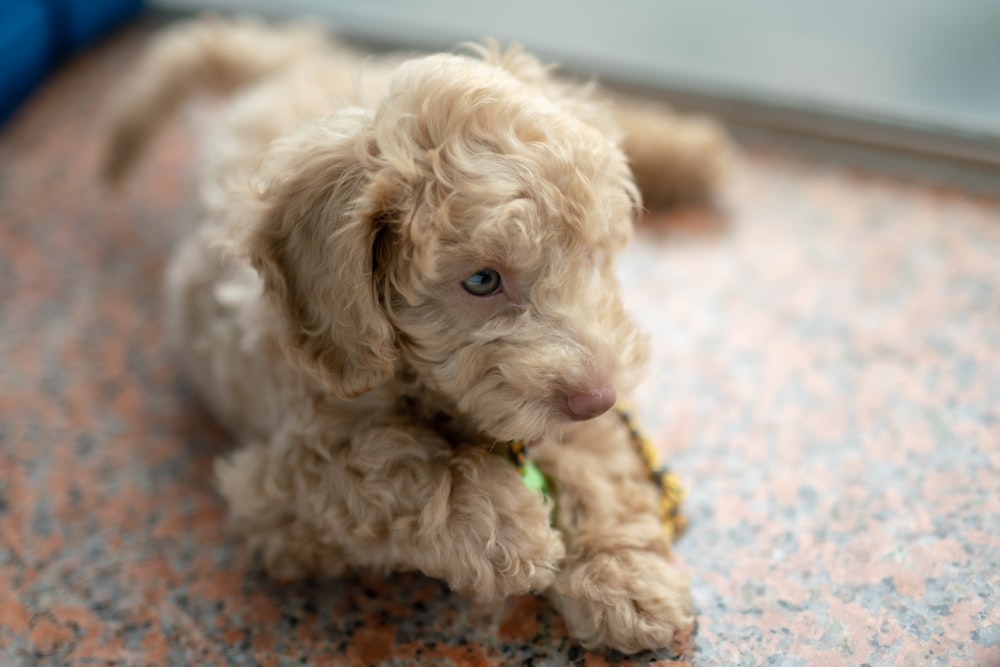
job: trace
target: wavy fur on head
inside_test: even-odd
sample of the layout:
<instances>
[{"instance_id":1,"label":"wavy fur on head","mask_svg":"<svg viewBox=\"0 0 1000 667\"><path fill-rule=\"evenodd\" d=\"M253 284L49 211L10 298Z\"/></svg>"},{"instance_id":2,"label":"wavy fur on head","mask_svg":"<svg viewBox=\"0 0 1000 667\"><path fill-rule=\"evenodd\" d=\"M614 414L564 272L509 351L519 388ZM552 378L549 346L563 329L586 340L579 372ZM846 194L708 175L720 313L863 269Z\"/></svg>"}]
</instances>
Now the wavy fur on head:
<instances>
[{"instance_id":1,"label":"wavy fur on head","mask_svg":"<svg viewBox=\"0 0 1000 667\"><path fill-rule=\"evenodd\" d=\"M669 546L658 525L656 494L622 424L607 410L633 386L645 356L644 340L622 308L612 262L627 242L643 196L665 204L707 197L722 163L726 141L715 126L599 96L597 91L559 81L536 58L486 45L467 55L444 54L369 62L298 29L275 29L252 23L202 22L175 27L156 43L124 91L112 124L107 173L122 176L166 117L156 104L181 93L242 87L205 146L204 219L179 248L166 277L170 331L207 400L244 444L218 465L219 486L230 504L234 525L266 568L278 577L342 573L346 568L417 569L481 600L538 590L549 595L583 644L632 651L663 645L692 620L688 583L669 562ZM553 481L558 522L550 525L550 504L525 486L512 467L489 450L515 438L532 442L531 455ZM475 288L498 278L497 290Z\"/></svg>"}]
</instances>

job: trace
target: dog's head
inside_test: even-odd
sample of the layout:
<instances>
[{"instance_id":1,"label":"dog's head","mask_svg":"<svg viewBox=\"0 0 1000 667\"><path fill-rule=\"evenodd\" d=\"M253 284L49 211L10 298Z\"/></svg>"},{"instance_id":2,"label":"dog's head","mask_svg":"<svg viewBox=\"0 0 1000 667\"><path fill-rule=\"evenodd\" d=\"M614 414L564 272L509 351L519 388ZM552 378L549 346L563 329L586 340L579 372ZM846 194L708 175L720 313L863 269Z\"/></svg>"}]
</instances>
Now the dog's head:
<instances>
[{"instance_id":1,"label":"dog's head","mask_svg":"<svg viewBox=\"0 0 1000 667\"><path fill-rule=\"evenodd\" d=\"M616 390L630 383L644 356L644 343L622 308L611 262L628 240L639 197L622 152L609 137L501 66L467 57L439 55L408 62L399 68L387 95L374 111L351 108L273 144L262 168L261 213L248 227L241 244L285 319L289 354L337 395L351 398L384 384L404 366L486 435L500 440L538 438L571 421L595 417L614 405Z\"/></svg>"}]
</instances>

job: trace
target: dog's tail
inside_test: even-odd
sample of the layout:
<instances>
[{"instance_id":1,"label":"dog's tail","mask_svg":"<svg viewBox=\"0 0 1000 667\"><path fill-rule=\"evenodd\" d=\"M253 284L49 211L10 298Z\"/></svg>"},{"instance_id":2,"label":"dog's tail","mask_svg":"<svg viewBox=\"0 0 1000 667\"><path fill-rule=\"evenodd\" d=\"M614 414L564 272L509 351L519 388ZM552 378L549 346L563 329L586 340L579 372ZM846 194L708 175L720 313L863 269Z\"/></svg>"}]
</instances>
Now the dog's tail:
<instances>
[{"instance_id":1,"label":"dog's tail","mask_svg":"<svg viewBox=\"0 0 1000 667\"><path fill-rule=\"evenodd\" d=\"M616 100L615 110L618 121L625 133L624 148L647 209L654 211L685 204L711 202L732 160L733 148L725 129L721 125L706 117L679 114L663 106L625 97Z\"/></svg>"},{"instance_id":2,"label":"dog's tail","mask_svg":"<svg viewBox=\"0 0 1000 667\"><path fill-rule=\"evenodd\" d=\"M166 124L188 98L200 92L227 94L288 66L308 54L321 49L324 42L321 30L304 26L272 27L248 19L236 20L203 19L171 27L158 37L123 86L110 120L110 135L103 164L104 177L111 183L119 182L139 159L159 129Z\"/></svg>"}]
</instances>

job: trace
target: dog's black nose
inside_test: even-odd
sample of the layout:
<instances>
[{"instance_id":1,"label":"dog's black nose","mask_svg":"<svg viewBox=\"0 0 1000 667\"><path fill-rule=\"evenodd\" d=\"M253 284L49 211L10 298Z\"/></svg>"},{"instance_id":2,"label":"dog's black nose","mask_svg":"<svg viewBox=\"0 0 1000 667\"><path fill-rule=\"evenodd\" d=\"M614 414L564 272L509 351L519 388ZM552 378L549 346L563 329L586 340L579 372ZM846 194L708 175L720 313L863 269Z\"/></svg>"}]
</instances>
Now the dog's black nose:
<instances>
[{"instance_id":1,"label":"dog's black nose","mask_svg":"<svg viewBox=\"0 0 1000 667\"><path fill-rule=\"evenodd\" d=\"M566 395L566 411L568 416L575 421L580 421L594 418L604 413L616 403L616 394L614 388L609 385L590 391L571 394Z\"/></svg>"}]
</instances>

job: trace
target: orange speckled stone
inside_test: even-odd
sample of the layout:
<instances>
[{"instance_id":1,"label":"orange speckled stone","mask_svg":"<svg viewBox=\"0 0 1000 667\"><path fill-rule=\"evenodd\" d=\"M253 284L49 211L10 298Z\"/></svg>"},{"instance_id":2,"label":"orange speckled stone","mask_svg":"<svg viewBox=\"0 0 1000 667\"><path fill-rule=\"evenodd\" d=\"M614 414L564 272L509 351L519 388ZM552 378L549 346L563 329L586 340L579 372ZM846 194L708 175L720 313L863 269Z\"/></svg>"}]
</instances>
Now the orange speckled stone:
<instances>
[{"instance_id":1,"label":"orange speckled stone","mask_svg":"<svg viewBox=\"0 0 1000 667\"><path fill-rule=\"evenodd\" d=\"M677 546L679 562L692 577L699 621L697 631L664 650L632 656L585 651L567 636L564 623L543 600L521 597L494 608L475 604L414 573L284 585L261 578L225 530L225 509L212 487L212 460L230 444L183 379L162 339L160 282L165 259L195 209L195 124L191 116L172 127L126 189L114 195L95 180L109 93L156 27L148 18L62 68L0 133L0 665L466 665L523 664L550 665L999 665L1000 657L1000 202L758 150L743 155L724 194L722 212L682 211L648 220L621 265L628 305L653 336L653 369L637 397L643 425L687 486L690 529Z\"/></svg>"}]
</instances>

